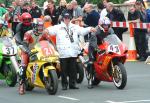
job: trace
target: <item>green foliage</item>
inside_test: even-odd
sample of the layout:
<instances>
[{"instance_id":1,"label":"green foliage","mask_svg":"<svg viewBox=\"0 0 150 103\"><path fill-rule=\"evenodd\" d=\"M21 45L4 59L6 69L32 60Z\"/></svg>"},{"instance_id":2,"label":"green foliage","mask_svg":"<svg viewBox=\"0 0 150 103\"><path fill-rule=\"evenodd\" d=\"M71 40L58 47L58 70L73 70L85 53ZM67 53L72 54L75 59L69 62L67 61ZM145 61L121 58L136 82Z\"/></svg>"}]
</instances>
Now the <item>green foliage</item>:
<instances>
[{"instance_id":1,"label":"green foliage","mask_svg":"<svg viewBox=\"0 0 150 103\"><path fill-rule=\"evenodd\" d=\"M85 2L86 1L88 1L92 3L97 4L100 2L102 2L102 0L77 0L79 4L81 4ZM124 2L125 1L127 0L109 0L114 3L119 3L119 4ZM43 4L46 0L35 0L38 4L38 5L42 6ZM58 5L59 0L56 0L56 4ZM67 0L65 1L70 2L72 0ZM2 1L3 3L3 0L0 0L0 3Z\"/></svg>"},{"instance_id":2,"label":"green foliage","mask_svg":"<svg viewBox=\"0 0 150 103\"><path fill-rule=\"evenodd\" d=\"M127 0L112 0L111 2L119 4L123 3L123 2Z\"/></svg>"},{"instance_id":3,"label":"green foliage","mask_svg":"<svg viewBox=\"0 0 150 103\"><path fill-rule=\"evenodd\" d=\"M43 3L47 0L35 0L36 2L39 6L43 6Z\"/></svg>"},{"instance_id":4,"label":"green foliage","mask_svg":"<svg viewBox=\"0 0 150 103\"><path fill-rule=\"evenodd\" d=\"M109 1L117 4L120 4L124 2L125 1L127 0L111 0ZM103 1L101 0L88 0L91 2L95 4L97 4Z\"/></svg>"},{"instance_id":5,"label":"green foliage","mask_svg":"<svg viewBox=\"0 0 150 103\"><path fill-rule=\"evenodd\" d=\"M4 0L0 0L0 3L4 3L5 1Z\"/></svg>"},{"instance_id":6,"label":"green foliage","mask_svg":"<svg viewBox=\"0 0 150 103\"><path fill-rule=\"evenodd\" d=\"M4 3L6 7L10 6L13 0L0 0L0 3Z\"/></svg>"}]
</instances>

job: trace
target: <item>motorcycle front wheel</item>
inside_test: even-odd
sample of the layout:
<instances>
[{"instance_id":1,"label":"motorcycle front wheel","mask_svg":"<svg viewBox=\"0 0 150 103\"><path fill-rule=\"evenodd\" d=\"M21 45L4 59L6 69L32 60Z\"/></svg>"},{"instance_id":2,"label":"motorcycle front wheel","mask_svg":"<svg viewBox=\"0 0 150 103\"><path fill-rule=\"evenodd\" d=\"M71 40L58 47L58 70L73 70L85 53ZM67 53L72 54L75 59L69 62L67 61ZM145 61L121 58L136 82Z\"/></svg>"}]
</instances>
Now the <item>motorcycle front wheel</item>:
<instances>
[{"instance_id":1,"label":"motorcycle front wheel","mask_svg":"<svg viewBox=\"0 0 150 103\"><path fill-rule=\"evenodd\" d=\"M118 89L124 89L125 85L126 87L127 79L127 75L126 70L123 64L122 63L118 63L114 65L113 77L113 81L115 85Z\"/></svg>"},{"instance_id":2,"label":"motorcycle front wheel","mask_svg":"<svg viewBox=\"0 0 150 103\"><path fill-rule=\"evenodd\" d=\"M55 70L49 70L47 80L45 82L46 88L48 93L52 95L56 94L58 87L58 78L57 74Z\"/></svg>"},{"instance_id":3,"label":"motorcycle front wheel","mask_svg":"<svg viewBox=\"0 0 150 103\"><path fill-rule=\"evenodd\" d=\"M11 64L5 64L3 67L5 79L8 86L13 87L16 85L17 81L17 74L15 70Z\"/></svg>"}]
</instances>

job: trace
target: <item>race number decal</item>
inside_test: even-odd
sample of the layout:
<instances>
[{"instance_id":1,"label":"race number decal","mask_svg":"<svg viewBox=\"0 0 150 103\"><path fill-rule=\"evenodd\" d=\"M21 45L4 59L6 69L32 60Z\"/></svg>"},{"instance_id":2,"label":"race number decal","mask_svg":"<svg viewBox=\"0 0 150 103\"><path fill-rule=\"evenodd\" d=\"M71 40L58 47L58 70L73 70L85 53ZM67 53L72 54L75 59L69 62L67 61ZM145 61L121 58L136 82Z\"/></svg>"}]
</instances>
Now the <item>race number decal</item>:
<instances>
[{"instance_id":1,"label":"race number decal","mask_svg":"<svg viewBox=\"0 0 150 103\"><path fill-rule=\"evenodd\" d=\"M108 52L119 53L120 53L120 49L119 49L118 45L109 45L108 48Z\"/></svg>"},{"instance_id":2,"label":"race number decal","mask_svg":"<svg viewBox=\"0 0 150 103\"><path fill-rule=\"evenodd\" d=\"M17 49L16 51L15 47L3 47L3 54L8 55L13 55L17 53Z\"/></svg>"},{"instance_id":3,"label":"race number decal","mask_svg":"<svg viewBox=\"0 0 150 103\"><path fill-rule=\"evenodd\" d=\"M53 54L53 50L50 48L43 48L44 54L47 55L52 55Z\"/></svg>"}]
</instances>

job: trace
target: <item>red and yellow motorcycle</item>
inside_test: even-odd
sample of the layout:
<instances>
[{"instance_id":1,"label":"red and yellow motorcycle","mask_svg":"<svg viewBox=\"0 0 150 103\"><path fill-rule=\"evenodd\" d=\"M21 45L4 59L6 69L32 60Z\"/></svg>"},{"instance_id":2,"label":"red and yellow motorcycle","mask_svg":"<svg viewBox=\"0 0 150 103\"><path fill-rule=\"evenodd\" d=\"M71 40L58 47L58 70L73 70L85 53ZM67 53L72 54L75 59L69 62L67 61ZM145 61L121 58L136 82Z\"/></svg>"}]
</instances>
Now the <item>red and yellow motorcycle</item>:
<instances>
[{"instance_id":1,"label":"red and yellow motorcycle","mask_svg":"<svg viewBox=\"0 0 150 103\"><path fill-rule=\"evenodd\" d=\"M46 89L49 94L56 94L58 87L58 79L56 71L57 66L59 63L59 57L58 53L52 44L47 41L40 41L33 47L35 48L31 50L32 54L30 57L30 61L28 65L26 73L27 77L27 79L25 83L25 87L27 91L30 91L35 87L47 88Z\"/></svg>"}]
</instances>

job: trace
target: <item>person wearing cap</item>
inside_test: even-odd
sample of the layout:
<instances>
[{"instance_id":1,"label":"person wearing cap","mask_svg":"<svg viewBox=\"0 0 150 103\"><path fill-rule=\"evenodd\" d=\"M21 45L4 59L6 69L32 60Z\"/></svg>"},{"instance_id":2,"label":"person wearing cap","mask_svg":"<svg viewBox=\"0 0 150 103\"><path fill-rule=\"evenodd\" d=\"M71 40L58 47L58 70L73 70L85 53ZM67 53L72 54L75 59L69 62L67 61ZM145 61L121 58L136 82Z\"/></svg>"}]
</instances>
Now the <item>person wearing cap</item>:
<instances>
[{"instance_id":1,"label":"person wearing cap","mask_svg":"<svg viewBox=\"0 0 150 103\"><path fill-rule=\"evenodd\" d=\"M59 53L60 63L62 71L61 74L62 82L61 80L63 90L67 90L69 84L69 89L79 89L76 85L76 60L77 56L79 53L79 48L80 48L78 44L79 44L79 40L78 36L81 35L85 35L89 33L89 32L93 32L96 31L95 28L90 27L86 28L81 27L77 25L71 23L71 17L68 11L64 11L62 15L62 19L63 19L61 23L57 25L50 27L44 30L44 34L51 35L56 35L56 46ZM67 79L67 74L69 77L69 82Z\"/></svg>"}]
</instances>

